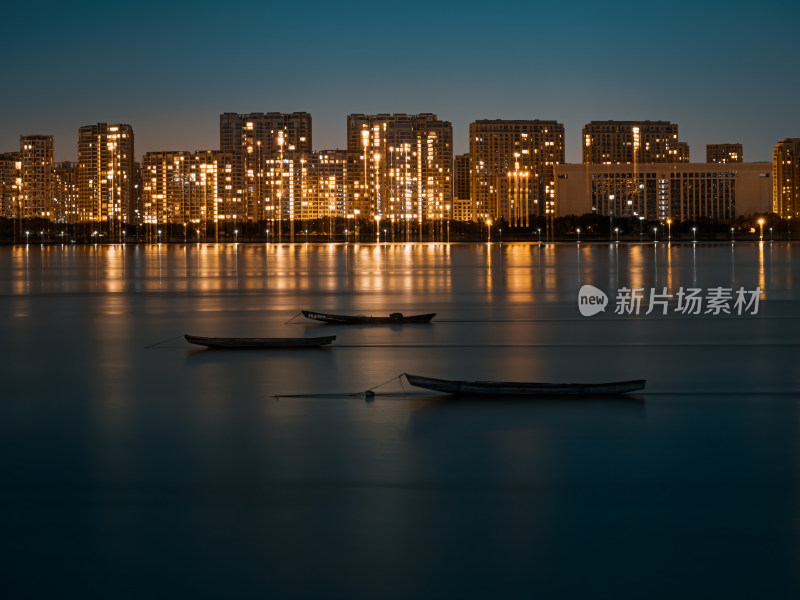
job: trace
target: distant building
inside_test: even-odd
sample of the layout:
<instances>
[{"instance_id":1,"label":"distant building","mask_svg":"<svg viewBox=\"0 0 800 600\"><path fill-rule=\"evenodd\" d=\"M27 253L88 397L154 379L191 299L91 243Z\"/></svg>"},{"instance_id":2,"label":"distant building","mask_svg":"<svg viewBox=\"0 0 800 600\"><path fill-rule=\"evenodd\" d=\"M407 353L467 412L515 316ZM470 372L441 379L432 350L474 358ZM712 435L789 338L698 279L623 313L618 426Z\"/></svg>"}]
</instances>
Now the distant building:
<instances>
[{"instance_id":1,"label":"distant building","mask_svg":"<svg viewBox=\"0 0 800 600\"><path fill-rule=\"evenodd\" d=\"M478 220L505 218L512 226L529 226L530 216L551 217L554 209L555 185L554 166L565 162L564 125L555 121L531 120L479 120L470 124L470 149L469 160L470 174L469 193L473 203L472 218Z\"/></svg>"},{"instance_id":2,"label":"distant building","mask_svg":"<svg viewBox=\"0 0 800 600\"><path fill-rule=\"evenodd\" d=\"M470 170L469 153L455 156L454 165L454 197L463 200L470 199Z\"/></svg>"},{"instance_id":3,"label":"distant building","mask_svg":"<svg viewBox=\"0 0 800 600\"><path fill-rule=\"evenodd\" d=\"M772 159L773 186L772 197L772 212L776 213L782 218L800 218L800 138L788 138L780 141L776 146L773 152Z\"/></svg>"},{"instance_id":4,"label":"distant building","mask_svg":"<svg viewBox=\"0 0 800 600\"><path fill-rule=\"evenodd\" d=\"M338 149L330 149L313 153L312 168L313 205L309 211L313 218L338 217L344 217L351 210L346 196L347 174L347 151Z\"/></svg>"},{"instance_id":5,"label":"distant building","mask_svg":"<svg viewBox=\"0 0 800 600\"><path fill-rule=\"evenodd\" d=\"M54 164L53 177L54 181L53 212L52 221L64 224L74 224L78 222L79 191L78 180L78 163L66 161Z\"/></svg>"},{"instance_id":6,"label":"distant building","mask_svg":"<svg viewBox=\"0 0 800 600\"><path fill-rule=\"evenodd\" d=\"M769 211L771 195L770 163L739 163L722 165L714 163L650 163L639 165L636 173L631 165L560 165L556 167L557 216L591 214L606 216L680 221L706 218L718 221L729 221L736 217Z\"/></svg>"},{"instance_id":7,"label":"distant building","mask_svg":"<svg viewBox=\"0 0 800 600\"><path fill-rule=\"evenodd\" d=\"M450 122L439 120L434 113L410 114L347 115L348 186L347 194L352 203L353 215L372 220L378 218L401 224L443 218L450 212L452 201L452 171L453 165L452 126Z\"/></svg>"},{"instance_id":8,"label":"distant building","mask_svg":"<svg viewBox=\"0 0 800 600\"><path fill-rule=\"evenodd\" d=\"M54 167L53 158L53 135L22 135L20 139L20 153L22 186L21 191L21 202L22 218L36 218L48 220L52 219L54 192L53 171Z\"/></svg>"},{"instance_id":9,"label":"distant building","mask_svg":"<svg viewBox=\"0 0 800 600\"><path fill-rule=\"evenodd\" d=\"M126 124L115 124L100 123L79 128L78 140L78 191L79 195L78 216L79 221L94 223L100 228L99 233L113 238L121 235L123 223L134 223L134 160L134 137L132 127Z\"/></svg>"},{"instance_id":10,"label":"distant building","mask_svg":"<svg viewBox=\"0 0 800 600\"><path fill-rule=\"evenodd\" d=\"M183 227L185 239L204 239L211 236L218 237L221 224L224 232L236 228L238 215L236 198L233 194L233 159L230 153L211 150L193 152L181 151L146 152L142 161L142 192L139 217L147 235L153 235L159 227L169 225Z\"/></svg>"},{"instance_id":11,"label":"distant building","mask_svg":"<svg viewBox=\"0 0 800 600\"><path fill-rule=\"evenodd\" d=\"M301 218L303 202L308 202L308 187L306 182L312 149L312 119L310 114L305 112L283 113L272 112L247 114L227 113L220 115L220 150L233 156L233 196L241 200L241 209L236 218L241 221L274 221Z\"/></svg>"},{"instance_id":12,"label":"distant building","mask_svg":"<svg viewBox=\"0 0 800 600\"><path fill-rule=\"evenodd\" d=\"M743 148L741 143L727 143L725 144L710 144L706 146L706 163L743 163Z\"/></svg>"},{"instance_id":13,"label":"distant building","mask_svg":"<svg viewBox=\"0 0 800 600\"><path fill-rule=\"evenodd\" d=\"M266 113L257 112L244 114L232 113L224 113L220 115L220 151L228 153L241 153L256 155L259 151L266 155L283 151L293 151L310 153L312 149L312 119L310 114L305 112L283 113L274 112Z\"/></svg>"},{"instance_id":14,"label":"distant building","mask_svg":"<svg viewBox=\"0 0 800 600\"><path fill-rule=\"evenodd\" d=\"M457 221L469 221L473 220L473 205L470 198L463 198L454 197L450 218Z\"/></svg>"},{"instance_id":15,"label":"distant building","mask_svg":"<svg viewBox=\"0 0 800 600\"><path fill-rule=\"evenodd\" d=\"M634 164L689 162L689 145L678 140L678 125L665 121L646 121L593 121L584 126L582 138L583 164Z\"/></svg>"},{"instance_id":16,"label":"distant building","mask_svg":"<svg viewBox=\"0 0 800 600\"><path fill-rule=\"evenodd\" d=\"M22 186L22 176L21 178L22 167L20 153L16 152L0 153L0 216L9 219L19 219L20 213L20 190Z\"/></svg>"}]
</instances>

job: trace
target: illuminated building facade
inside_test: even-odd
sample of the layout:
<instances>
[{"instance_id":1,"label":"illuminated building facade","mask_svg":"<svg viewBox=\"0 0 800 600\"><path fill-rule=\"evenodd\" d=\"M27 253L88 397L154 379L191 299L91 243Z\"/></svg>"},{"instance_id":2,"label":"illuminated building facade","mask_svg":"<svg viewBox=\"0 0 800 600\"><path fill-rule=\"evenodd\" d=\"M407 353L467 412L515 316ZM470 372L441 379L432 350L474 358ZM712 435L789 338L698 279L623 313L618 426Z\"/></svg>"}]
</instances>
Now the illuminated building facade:
<instances>
[{"instance_id":1,"label":"illuminated building facade","mask_svg":"<svg viewBox=\"0 0 800 600\"><path fill-rule=\"evenodd\" d=\"M742 144L736 143L727 143L725 144L710 144L706 146L706 163L743 163L743 149Z\"/></svg>"},{"instance_id":2,"label":"illuminated building facade","mask_svg":"<svg viewBox=\"0 0 800 600\"><path fill-rule=\"evenodd\" d=\"M771 194L770 163L734 163L728 164L706 163L650 163L639 165L638 172L634 172L632 165L560 165L556 168L557 180L556 191L558 216L592 214L625 218L640 218L665 222L668 218L674 222L687 220L706 219L723 222L729 221L737 216L746 215L769 211Z\"/></svg>"},{"instance_id":3,"label":"illuminated building facade","mask_svg":"<svg viewBox=\"0 0 800 600\"><path fill-rule=\"evenodd\" d=\"M92 222L97 224L103 234L113 239L122 235L122 224L134 222L134 191L133 187L134 177L134 140L132 126L125 124L115 124L99 123L79 128L78 140L78 189L79 195L78 218L79 222Z\"/></svg>"},{"instance_id":4,"label":"illuminated building facade","mask_svg":"<svg viewBox=\"0 0 800 600\"><path fill-rule=\"evenodd\" d=\"M78 163L66 161L54 164L53 178L54 182L53 221L66 224L74 224L78 222L79 191L78 186Z\"/></svg>"},{"instance_id":5,"label":"illuminated building facade","mask_svg":"<svg viewBox=\"0 0 800 600\"><path fill-rule=\"evenodd\" d=\"M21 158L19 152L0 153L0 216L9 219L18 219L20 206L19 202L22 183L21 173L22 171Z\"/></svg>"},{"instance_id":6,"label":"illuminated building facade","mask_svg":"<svg viewBox=\"0 0 800 600\"><path fill-rule=\"evenodd\" d=\"M773 184L772 199L772 212L776 213L782 218L792 218L797 219L800 215L800 138L788 138L780 141L773 150L772 161Z\"/></svg>"},{"instance_id":7,"label":"illuminated building facade","mask_svg":"<svg viewBox=\"0 0 800 600\"><path fill-rule=\"evenodd\" d=\"M239 221L269 221L273 223L288 219L292 221L302 218L303 210L309 206L311 191L308 180L312 149L312 120L310 114L303 112L289 113L251 113L247 114L227 113L220 115L220 148L222 152L233 156L234 188L234 197L241 200L241 212L235 216Z\"/></svg>"},{"instance_id":8,"label":"illuminated building facade","mask_svg":"<svg viewBox=\"0 0 800 600\"><path fill-rule=\"evenodd\" d=\"M140 205L140 218L143 225L151 227L146 231L152 233L153 226L157 227L170 225L182 227L185 239L197 238L218 237L221 225L223 231L236 227L241 201L234 193L234 175L233 158L231 154L217 151L207 150L192 153L183 151L147 152L142 159L142 195Z\"/></svg>"},{"instance_id":9,"label":"illuminated building facade","mask_svg":"<svg viewBox=\"0 0 800 600\"><path fill-rule=\"evenodd\" d=\"M424 220L445 218L451 209L452 199L452 167L453 163L452 126L450 122L440 121L434 113L411 114L380 114L374 115L352 114L347 117L347 194L352 203L352 212L347 213L357 218L375 220L385 219L394 224L407 225L415 222L421 224Z\"/></svg>"},{"instance_id":10,"label":"illuminated building facade","mask_svg":"<svg viewBox=\"0 0 800 600\"><path fill-rule=\"evenodd\" d=\"M24 135L20 137L21 187L20 203L23 219L36 218L48 220L52 219L54 192L53 172L54 168L53 157L53 135Z\"/></svg>"},{"instance_id":11,"label":"illuminated building facade","mask_svg":"<svg viewBox=\"0 0 800 600\"><path fill-rule=\"evenodd\" d=\"M458 221L469 221L473 220L472 200L469 198L462 199L454 196L451 212L451 219Z\"/></svg>"},{"instance_id":12,"label":"illuminated building facade","mask_svg":"<svg viewBox=\"0 0 800 600\"><path fill-rule=\"evenodd\" d=\"M678 125L665 121L593 121L584 126L582 138L583 164L631 164L689 162L689 146L678 139Z\"/></svg>"},{"instance_id":13,"label":"illuminated building facade","mask_svg":"<svg viewBox=\"0 0 800 600\"><path fill-rule=\"evenodd\" d=\"M554 211L555 183L554 166L565 161L564 136L564 125L555 121L531 120L480 120L469 124L470 144L469 162L470 170L469 193L473 202L472 215L473 220L498 219L502 217L512 226L529 226L531 217L552 217Z\"/></svg>"},{"instance_id":14,"label":"illuminated building facade","mask_svg":"<svg viewBox=\"0 0 800 600\"><path fill-rule=\"evenodd\" d=\"M455 156L454 165L454 197L461 199L470 199L470 170L469 153L464 154Z\"/></svg>"},{"instance_id":15,"label":"illuminated building facade","mask_svg":"<svg viewBox=\"0 0 800 600\"><path fill-rule=\"evenodd\" d=\"M345 217L352 209L346 195L348 161L346 150L332 149L312 153L312 171L313 205L311 210L312 218Z\"/></svg>"}]
</instances>

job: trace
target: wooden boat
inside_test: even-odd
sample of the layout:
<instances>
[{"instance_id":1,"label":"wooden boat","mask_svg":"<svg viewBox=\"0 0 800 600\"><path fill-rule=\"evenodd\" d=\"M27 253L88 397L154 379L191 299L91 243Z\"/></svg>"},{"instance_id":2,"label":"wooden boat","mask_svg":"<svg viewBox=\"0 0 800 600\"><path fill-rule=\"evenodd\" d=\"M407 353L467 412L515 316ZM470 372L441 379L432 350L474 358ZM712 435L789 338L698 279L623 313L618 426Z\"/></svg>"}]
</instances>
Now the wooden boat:
<instances>
[{"instance_id":1,"label":"wooden boat","mask_svg":"<svg viewBox=\"0 0 800 600\"><path fill-rule=\"evenodd\" d=\"M330 344L337 336L301 338L231 338L194 336L185 334L185 339L189 343L216 349L254 349L303 348L318 347Z\"/></svg>"},{"instance_id":2,"label":"wooden boat","mask_svg":"<svg viewBox=\"0 0 800 600\"><path fill-rule=\"evenodd\" d=\"M405 316L401 313L392 313L386 317L377 317L360 315L356 316L346 315L338 315L301 310L302 313L306 318L332 324L395 324L418 323L429 323L436 313Z\"/></svg>"},{"instance_id":3,"label":"wooden boat","mask_svg":"<svg viewBox=\"0 0 800 600\"><path fill-rule=\"evenodd\" d=\"M528 396L575 396L598 395L614 395L627 393L643 389L647 380L637 380L603 383L531 383L476 381L461 381L437 379L412 375L404 373L405 377L411 385L435 391L460 395L505 395Z\"/></svg>"}]
</instances>

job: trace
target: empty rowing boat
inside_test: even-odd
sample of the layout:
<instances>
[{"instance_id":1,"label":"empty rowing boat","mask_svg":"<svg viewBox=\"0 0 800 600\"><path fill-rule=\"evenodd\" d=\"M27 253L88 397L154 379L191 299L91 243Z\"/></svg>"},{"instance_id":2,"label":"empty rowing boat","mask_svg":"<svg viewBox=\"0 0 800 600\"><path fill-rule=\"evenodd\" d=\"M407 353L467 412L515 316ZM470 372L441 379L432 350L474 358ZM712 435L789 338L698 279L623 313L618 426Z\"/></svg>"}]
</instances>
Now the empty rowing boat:
<instances>
[{"instance_id":1,"label":"empty rowing boat","mask_svg":"<svg viewBox=\"0 0 800 600\"><path fill-rule=\"evenodd\" d=\"M388 316L384 317L377 317L361 315L338 315L301 310L302 314L307 318L331 324L395 324L418 323L429 323L435 315L435 313L405 316L401 313L392 313Z\"/></svg>"},{"instance_id":2,"label":"empty rowing boat","mask_svg":"<svg viewBox=\"0 0 800 600\"><path fill-rule=\"evenodd\" d=\"M337 336L333 336L302 338L233 338L193 336L186 334L185 338L187 342L198 345L216 349L253 349L276 348L300 348L317 347L330 344Z\"/></svg>"},{"instance_id":3,"label":"empty rowing boat","mask_svg":"<svg viewBox=\"0 0 800 600\"><path fill-rule=\"evenodd\" d=\"M557 396L610 395L622 394L644 389L647 380L637 380L603 383L532 383L477 381L462 381L438 379L404 374L409 383L414 386L440 392L461 395L507 395L530 396Z\"/></svg>"}]
</instances>

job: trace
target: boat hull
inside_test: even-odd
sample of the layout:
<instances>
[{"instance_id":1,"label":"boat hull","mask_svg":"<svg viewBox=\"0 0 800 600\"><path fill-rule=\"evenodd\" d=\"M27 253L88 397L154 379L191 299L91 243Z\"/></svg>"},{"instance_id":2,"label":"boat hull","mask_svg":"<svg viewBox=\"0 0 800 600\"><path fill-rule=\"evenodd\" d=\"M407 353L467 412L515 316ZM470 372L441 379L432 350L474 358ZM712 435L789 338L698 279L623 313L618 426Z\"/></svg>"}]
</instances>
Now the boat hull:
<instances>
[{"instance_id":1,"label":"boat hull","mask_svg":"<svg viewBox=\"0 0 800 600\"><path fill-rule=\"evenodd\" d=\"M563 383L529 383L478 381L461 381L445 380L404 374L409 383L415 386L434 391L458 395L475 395L542 396L580 396L615 395L628 393L644 389L647 380L637 380L602 383L583 383L579 384Z\"/></svg>"},{"instance_id":2,"label":"boat hull","mask_svg":"<svg viewBox=\"0 0 800 600\"><path fill-rule=\"evenodd\" d=\"M337 336L331 336L304 338L227 338L194 336L185 334L186 341L193 344L216 349L252 349L285 348L312 348L330 344Z\"/></svg>"},{"instance_id":3,"label":"boat hull","mask_svg":"<svg viewBox=\"0 0 800 600\"><path fill-rule=\"evenodd\" d=\"M330 324L397 324L420 323L429 323L435 315L435 313L416 315L404 316L399 313L384 317L340 315L331 314L302 310L303 317L310 319Z\"/></svg>"}]
</instances>

